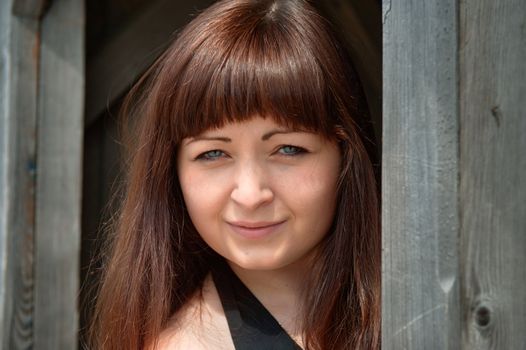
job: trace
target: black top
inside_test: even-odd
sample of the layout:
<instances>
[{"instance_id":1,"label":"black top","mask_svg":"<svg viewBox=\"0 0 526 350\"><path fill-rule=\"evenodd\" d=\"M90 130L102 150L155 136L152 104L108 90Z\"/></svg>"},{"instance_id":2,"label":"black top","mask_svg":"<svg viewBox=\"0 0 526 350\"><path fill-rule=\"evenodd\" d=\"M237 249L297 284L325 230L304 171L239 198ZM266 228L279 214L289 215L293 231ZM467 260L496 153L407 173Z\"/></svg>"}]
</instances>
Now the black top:
<instances>
[{"instance_id":1,"label":"black top","mask_svg":"<svg viewBox=\"0 0 526 350\"><path fill-rule=\"evenodd\" d=\"M236 350L301 350L301 348L286 332L270 313L250 291L235 274L231 269L226 262L222 261L212 268L213 279L221 301Z\"/></svg>"}]
</instances>

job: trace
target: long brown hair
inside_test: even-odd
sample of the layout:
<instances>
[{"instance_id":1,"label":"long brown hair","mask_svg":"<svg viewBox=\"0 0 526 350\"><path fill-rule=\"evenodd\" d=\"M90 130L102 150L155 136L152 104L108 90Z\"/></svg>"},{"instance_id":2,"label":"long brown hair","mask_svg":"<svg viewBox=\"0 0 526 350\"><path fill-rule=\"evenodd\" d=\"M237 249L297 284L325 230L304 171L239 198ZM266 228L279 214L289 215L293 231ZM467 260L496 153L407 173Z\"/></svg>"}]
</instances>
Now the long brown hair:
<instances>
[{"instance_id":1,"label":"long brown hair","mask_svg":"<svg viewBox=\"0 0 526 350\"><path fill-rule=\"evenodd\" d=\"M154 343L170 317L200 288L215 254L200 238L188 217L177 176L175 155L181 140L210 128L257 116L270 117L286 125L310 130L339 141L343 157L336 218L320 249L318 258L306 290L303 324L308 349L378 349L380 338L380 246L378 190L370 157L365 148L365 136L360 127L368 115L359 80L328 24L308 2L299 0L225 0L215 3L192 21L131 90L125 101L123 114L138 118L136 145L129 168L124 199L111 242L94 314L91 340L95 349L139 349Z\"/></svg>"}]
</instances>

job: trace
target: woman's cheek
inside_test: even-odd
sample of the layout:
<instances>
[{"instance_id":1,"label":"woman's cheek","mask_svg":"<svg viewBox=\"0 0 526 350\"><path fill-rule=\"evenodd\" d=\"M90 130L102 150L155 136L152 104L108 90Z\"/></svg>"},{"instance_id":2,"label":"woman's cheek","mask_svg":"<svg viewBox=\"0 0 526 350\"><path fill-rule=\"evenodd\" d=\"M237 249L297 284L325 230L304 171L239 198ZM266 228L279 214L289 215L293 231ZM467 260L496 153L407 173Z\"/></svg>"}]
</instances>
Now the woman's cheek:
<instances>
[{"instance_id":1,"label":"woman's cheek","mask_svg":"<svg viewBox=\"0 0 526 350\"><path fill-rule=\"evenodd\" d=\"M228 182L228 177L225 171L219 171L216 169L213 171L208 171L204 169L195 168L191 168L183 172L181 180L182 189L185 202L189 210L194 212L198 211L205 214L207 213L217 205L219 201L222 201L226 195L225 193L229 185Z\"/></svg>"}]
</instances>

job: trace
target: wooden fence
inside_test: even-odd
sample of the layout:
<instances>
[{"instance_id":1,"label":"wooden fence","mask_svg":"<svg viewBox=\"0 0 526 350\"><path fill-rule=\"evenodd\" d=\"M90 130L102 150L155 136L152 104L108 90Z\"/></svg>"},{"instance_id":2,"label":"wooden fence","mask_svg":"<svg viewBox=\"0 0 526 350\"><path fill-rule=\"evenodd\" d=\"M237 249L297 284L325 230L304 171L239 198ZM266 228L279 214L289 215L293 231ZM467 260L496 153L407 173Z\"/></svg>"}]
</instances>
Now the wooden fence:
<instances>
[{"instance_id":1,"label":"wooden fence","mask_svg":"<svg viewBox=\"0 0 526 350\"><path fill-rule=\"evenodd\" d=\"M521 1L463 0L437 0L415 1L383 1L383 4L383 182L383 294L383 349L526 349L526 158L526 7Z\"/></svg>"},{"instance_id":2,"label":"wooden fence","mask_svg":"<svg viewBox=\"0 0 526 350\"><path fill-rule=\"evenodd\" d=\"M80 0L55 0L44 14L45 1L18 1L6 0L0 2L0 108L0 161L0 342L2 349L75 349L77 345L78 317L77 300L79 285L80 207L84 95L84 2Z\"/></svg>"},{"instance_id":3,"label":"wooden fence","mask_svg":"<svg viewBox=\"0 0 526 350\"><path fill-rule=\"evenodd\" d=\"M526 8L520 0L393 0L382 2L383 44L382 191L383 271L383 349L512 349L526 349L526 155ZM90 63L85 77L85 0L5 0L0 5L0 349L77 349L78 341L79 254L81 233L82 153L84 129L93 122L110 101L116 99L147 64L137 62L126 68L130 51L140 53L139 58L164 44L165 35L151 36L166 30L175 3L189 10L195 3L187 1L159 0ZM361 32L357 42L371 34L362 28L349 13L364 3L357 0L324 0L325 7L343 27ZM379 70L362 68L372 80L366 87L379 102L374 78ZM374 56L375 44L370 41L363 49ZM111 73L120 74L112 81L106 79ZM115 65L106 67L109 57ZM84 97L90 102L84 110ZM145 28L155 24L156 31Z\"/></svg>"}]
</instances>

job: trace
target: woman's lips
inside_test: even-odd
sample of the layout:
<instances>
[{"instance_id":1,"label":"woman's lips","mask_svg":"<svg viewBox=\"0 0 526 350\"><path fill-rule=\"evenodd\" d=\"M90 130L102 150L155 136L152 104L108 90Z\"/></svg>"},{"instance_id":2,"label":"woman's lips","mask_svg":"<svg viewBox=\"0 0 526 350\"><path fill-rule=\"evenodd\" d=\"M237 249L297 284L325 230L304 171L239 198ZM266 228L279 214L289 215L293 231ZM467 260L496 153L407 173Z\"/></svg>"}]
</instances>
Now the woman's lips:
<instances>
[{"instance_id":1,"label":"woman's lips","mask_svg":"<svg viewBox=\"0 0 526 350\"><path fill-rule=\"evenodd\" d=\"M231 229L239 235L249 239L256 239L268 236L272 234L281 228L285 221L280 221L278 222L262 222L258 223L242 222L227 222Z\"/></svg>"}]
</instances>

